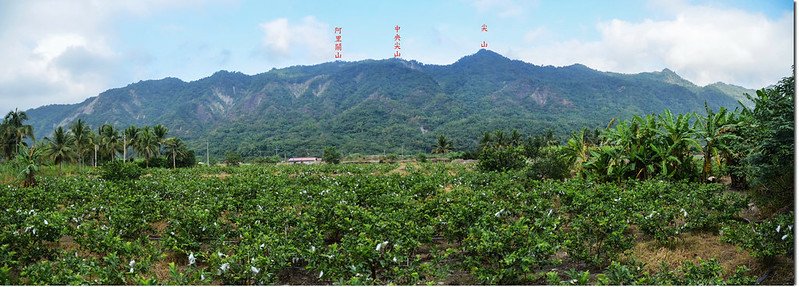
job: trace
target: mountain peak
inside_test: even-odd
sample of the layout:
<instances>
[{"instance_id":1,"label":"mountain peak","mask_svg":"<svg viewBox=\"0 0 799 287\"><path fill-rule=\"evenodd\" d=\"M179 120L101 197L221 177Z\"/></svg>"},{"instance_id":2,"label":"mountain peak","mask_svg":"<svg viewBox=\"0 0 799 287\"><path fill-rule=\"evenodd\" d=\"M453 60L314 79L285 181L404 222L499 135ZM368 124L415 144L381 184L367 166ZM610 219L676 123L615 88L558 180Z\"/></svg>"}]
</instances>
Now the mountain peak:
<instances>
[{"instance_id":1,"label":"mountain peak","mask_svg":"<svg viewBox=\"0 0 799 287\"><path fill-rule=\"evenodd\" d=\"M488 62L497 61L509 61L511 60L493 51L485 49L481 49L474 54L465 56L460 59L453 64L476 63L480 63L480 64Z\"/></svg>"},{"instance_id":2,"label":"mountain peak","mask_svg":"<svg viewBox=\"0 0 799 287\"><path fill-rule=\"evenodd\" d=\"M679 75L678 75L673 71L667 68L665 68L660 72L663 73L665 75L674 76L678 76L679 78Z\"/></svg>"}]
</instances>

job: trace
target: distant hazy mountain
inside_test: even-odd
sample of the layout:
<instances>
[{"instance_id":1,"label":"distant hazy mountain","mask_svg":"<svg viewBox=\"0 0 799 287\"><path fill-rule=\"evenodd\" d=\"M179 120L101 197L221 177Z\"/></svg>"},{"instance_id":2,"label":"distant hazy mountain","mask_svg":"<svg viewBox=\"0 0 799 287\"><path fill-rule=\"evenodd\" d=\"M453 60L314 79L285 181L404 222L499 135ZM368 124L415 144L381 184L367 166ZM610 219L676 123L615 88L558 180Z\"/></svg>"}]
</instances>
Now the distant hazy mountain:
<instances>
[{"instance_id":1,"label":"distant hazy mountain","mask_svg":"<svg viewBox=\"0 0 799 287\"><path fill-rule=\"evenodd\" d=\"M109 123L119 126L165 124L170 130L170 134L184 138L204 156L205 140L211 141L212 155L220 157L228 150L235 150L246 156L273 155L276 150L283 155L320 155L322 146L335 145L344 153L416 152L430 149L436 135L443 134L454 140L460 148L473 147L483 131L517 129L529 135L551 129L562 136L583 127L603 127L613 118L625 118L635 114L658 113L667 108L677 113L702 112L705 101L712 107L737 107L747 89L722 83L699 87L668 70L630 75L597 71L578 64L565 67L539 66L506 58L489 50L481 50L450 65L427 65L414 61L396 60L369 60L354 62L333 62L310 66L295 66L250 76L236 72L220 71L206 78L187 83L175 78L141 81L122 88L111 89L77 104L45 106L27 111L38 138L51 134L54 128L82 118L96 129L100 124Z\"/></svg>"}]
</instances>

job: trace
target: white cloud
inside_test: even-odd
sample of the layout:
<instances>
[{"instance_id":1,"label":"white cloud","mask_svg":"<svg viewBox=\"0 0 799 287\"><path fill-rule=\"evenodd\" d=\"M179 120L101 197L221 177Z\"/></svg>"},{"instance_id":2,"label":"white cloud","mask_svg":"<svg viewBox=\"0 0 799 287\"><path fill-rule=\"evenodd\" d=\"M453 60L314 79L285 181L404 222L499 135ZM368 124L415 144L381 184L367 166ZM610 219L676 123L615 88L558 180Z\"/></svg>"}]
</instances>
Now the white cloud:
<instances>
[{"instance_id":1,"label":"white cloud","mask_svg":"<svg viewBox=\"0 0 799 287\"><path fill-rule=\"evenodd\" d=\"M138 67L124 64L143 55L127 55L109 44L114 40L113 24L123 16L130 15L135 17L146 16L158 10L185 4L180 1L46 1L13 1L0 3L0 50L0 95L0 112L16 108L25 109L53 103L75 103L108 89L112 82L132 81L130 76ZM142 61L131 61L136 64Z\"/></svg>"},{"instance_id":2,"label":"white cloud","mask_svg":"<svg viewBox=\"0 0 799 287\"><path fill-rule=\"evenodd\" d=\"M793 61L793 28L792 15L787 14L778 19L770 19L762 14L733 9L684 4L677 8L666 9L675 13L668 20L646 20L639 22L629 22L616 19L598 23L596 27L601 37L596 41L567 40L528 47L513 47L514 56L536 64L567 65L580 62L596 69L619 72L632 73L670 68L682 76L700 85L721 81L753 88L760 88L774 83L790 73L790 66Z\"/></svg>"},{"instance_id":3,"label":"white cloud","mask_svg":"<svg viewBox=\"0 0 799 287\"><path fill-rule=\"evenodd\" d=\"M329 24L318 21L314 16L307 16L297 23L290 23L288 19L284 18L280 18L260 24L263 34L263 39L262 44L265 52L264 56L268 57L270 62L277 63L305 64L316 63L322 60L326 60L330 58L334 49L333 42L333 29Z\"/></svg>"}]
</instances>

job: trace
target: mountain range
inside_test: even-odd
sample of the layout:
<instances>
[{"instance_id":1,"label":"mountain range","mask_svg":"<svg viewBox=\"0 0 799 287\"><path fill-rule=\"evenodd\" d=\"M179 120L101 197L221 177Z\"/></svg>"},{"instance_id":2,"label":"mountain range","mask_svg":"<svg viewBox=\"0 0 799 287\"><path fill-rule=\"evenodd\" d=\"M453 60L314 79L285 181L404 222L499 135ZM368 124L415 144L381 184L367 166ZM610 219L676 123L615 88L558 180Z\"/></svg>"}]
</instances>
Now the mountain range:
<instances>
[{"instance_id":1,"label":"mountain range","mask_svg":"<svg viewBox=\"0 0 799 287\"><path fill-rule=\"evenodd\" d=\"M226 151L236 151L246 157L281 155L320 155L324 146L336 146L341 152L373 154L392 152L407 154L430 150L438 134L453 139L458 149L473 148L484 131L517 129L527 135L551 130L561 137L584 127L592 128L605 127L612 118L626 118L636 114L658 113L667 108L676 113L704 112L704 103L715 109L721 106L732 108L748 103L743 95L754 91L721 82L699 87L667 69L657 72L625 74L598 71L579 64L564 67L540 66L507 58L489 50L481 50L450 65L433 65L398 59L346 62L338 61L309 66L296 66L250 75L237 72L219 71L206 78L188 82L175 78L142 81L123 87L108 90L77 104L48 105L26 111L38 139L50 135L57 126L67 126L80 117L95 129L106 122L122 129L132 124L137 126L163 124L170 129L169 135L183 138L204 158L206 141L211 145L211 155L220 158Z\"/></svg>"}]
</instances>

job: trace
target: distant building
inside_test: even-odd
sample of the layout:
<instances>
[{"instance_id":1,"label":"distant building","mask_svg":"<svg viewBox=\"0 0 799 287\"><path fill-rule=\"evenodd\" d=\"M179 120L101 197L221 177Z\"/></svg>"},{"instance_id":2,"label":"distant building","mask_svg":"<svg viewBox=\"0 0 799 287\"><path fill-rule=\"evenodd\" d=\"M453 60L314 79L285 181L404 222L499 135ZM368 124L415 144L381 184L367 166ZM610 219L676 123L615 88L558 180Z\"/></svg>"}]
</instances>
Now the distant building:
<instances>
[{"instance_id":1,"label":"distant building","mask_svg":"<svg viewBox=\"0 0 799 287\"><path fill-rule=\"evenodd\" d=\"M288 163L293 164L312 164L321 163L321 158L313 157L299 157L297 158L290 158L288 159Z\"/></svg>"}]
</instances>

